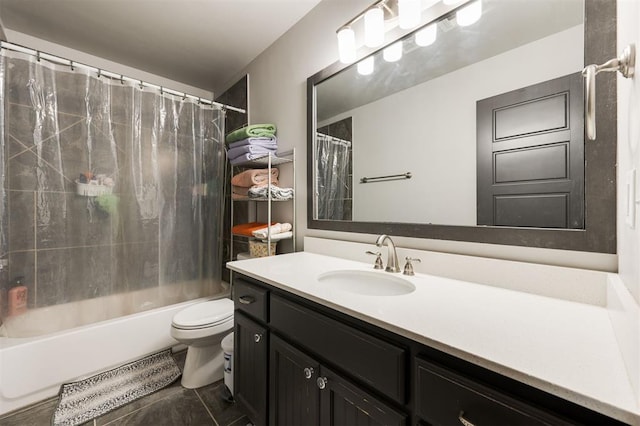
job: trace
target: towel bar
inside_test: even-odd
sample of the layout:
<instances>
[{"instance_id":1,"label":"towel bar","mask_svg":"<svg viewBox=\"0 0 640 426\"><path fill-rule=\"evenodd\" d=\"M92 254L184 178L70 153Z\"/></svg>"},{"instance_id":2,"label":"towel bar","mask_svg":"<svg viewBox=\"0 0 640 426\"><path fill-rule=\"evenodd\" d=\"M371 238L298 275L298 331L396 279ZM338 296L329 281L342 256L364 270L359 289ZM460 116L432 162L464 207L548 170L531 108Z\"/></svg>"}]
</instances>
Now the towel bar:
<instances>
[{"instance_id":1,"label":"towel bar","mask_svg":"<svg viewBox=\"0 0 640 426\"><path fill-rule=\"evenodd\" d=\"M383 176L375 177L364 177L360 179L360 183L371 183L375 182L393 180L397 180L410 179L412 176L411 172L406 172L408 173L400 174Z\"/></svg>"}]
</instances>

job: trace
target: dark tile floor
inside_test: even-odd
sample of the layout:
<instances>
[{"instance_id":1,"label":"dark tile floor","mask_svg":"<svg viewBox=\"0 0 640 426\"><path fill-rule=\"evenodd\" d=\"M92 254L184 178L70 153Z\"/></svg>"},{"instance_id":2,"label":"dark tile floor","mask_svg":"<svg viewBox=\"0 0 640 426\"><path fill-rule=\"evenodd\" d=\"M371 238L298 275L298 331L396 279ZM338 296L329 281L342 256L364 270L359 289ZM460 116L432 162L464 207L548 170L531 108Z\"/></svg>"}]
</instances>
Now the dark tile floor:
<instances>
[{"instance_id":1,"label":"dark tile floor","mask_svg":"<svg viewBox=\"0 0 640 426\"><path fill-rule=\"evenodd\" d=\"M190 426L210 425L219 426L244 426L251 423L238 403L230 403L225 400L226 392L225 387L222 381L197 389L186 389L181 386L179 378L175 383L154 393L130 403L89 422L85 426L121 425ZM45 426L51 424L51 419L57 404L57 397L41 402L21 410L0 417L0 426ZM184 365L185 351L184 350L173 355L181 369Z\"/></svg>"}]
</instances>

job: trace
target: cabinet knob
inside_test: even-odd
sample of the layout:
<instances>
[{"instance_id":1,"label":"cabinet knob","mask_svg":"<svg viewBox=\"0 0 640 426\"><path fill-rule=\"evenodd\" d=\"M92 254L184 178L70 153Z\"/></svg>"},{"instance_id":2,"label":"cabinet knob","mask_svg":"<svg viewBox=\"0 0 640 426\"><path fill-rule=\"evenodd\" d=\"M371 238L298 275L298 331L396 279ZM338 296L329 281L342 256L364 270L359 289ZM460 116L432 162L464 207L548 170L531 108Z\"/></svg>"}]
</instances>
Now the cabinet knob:
<instances>
[{"instance_id":1,"label":"cabinet knob","mask_svg":"<svg viewBox=\"0 0 640 426\"><path fill-rule=\"evenodd\" d=\"M238 299L241 304L243 304L247 305L255 302L255 298L252 296L248 296L244 295L246 296L240 296L239 299Z\"/></svg>"},{"instance_id":2,"label":"cabinet knob","mask_svg":"<svg viewBox=\"0 0 640 426\"><path fill-rule=\"evenodd\" d=\"M257 333L255 334L254 335L254 339L255 343L259 343L260 342L262 338L262 334Z\"/></svg>"},{"instance_id":3,"label":"cabinet knob","mask_svg":"<svg viewBox=\"0 0 640 426\"><path fill-rule=\"evenodd\" d=\"M463 426L475 426L473 423L468 420L464 418L464 411L460 411L459 416L458 414L458 419Z\"/></svg>"},{"instance_id":4,"label":"cabinet knob","mask_svg":"<svg viewBox=\"0 0 640 426\"><path fill-rule=\"evenodd\" d=\"M323 390L324 389L325 389L328 379L325 377L319 377L316 382L319 389Z\"/></svg>"},{"instance_id":5,"label":"cabinet knob","mask_svg":"<svg viewBox=\"0 0 640 426\"><path fill-rule=\"evenodd\" d=\"M306 379L310 379L312 377L314 370L313 368L309 367L305 368L304 369L304 375Z\"/></svg>"}]
</instances>

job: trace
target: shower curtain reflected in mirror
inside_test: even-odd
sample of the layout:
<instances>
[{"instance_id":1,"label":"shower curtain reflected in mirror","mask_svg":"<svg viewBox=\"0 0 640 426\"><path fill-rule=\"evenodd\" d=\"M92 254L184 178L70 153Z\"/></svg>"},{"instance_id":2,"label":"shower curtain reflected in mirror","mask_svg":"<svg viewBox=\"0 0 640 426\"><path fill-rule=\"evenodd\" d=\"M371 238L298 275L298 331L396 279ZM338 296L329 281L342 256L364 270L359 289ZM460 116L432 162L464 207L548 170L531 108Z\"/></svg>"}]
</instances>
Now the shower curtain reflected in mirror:
<instances>
[{"instance_id":1,"label":"shower curtain reflected in mirror","mask_svg":"<svg viewBox=\"0 0 640 426\"><path fill-rule=\"evenodd\" d=\"M0 250L4 262L0 275L1 336L21 337L46 333L138 312L226 291L221 280L222 227L224 164L224 111L215 106L207 106L132 83L113 80L82 69L52 64L29 55L3 50L0 59L0 85L2 92L0 169ZM26 313L12 313L11 289L19 285L27 287Z\"/></svg>"},{"instance_id":2,"label":"shower curtain reflected in mirror","mask_svg":"<svg viewBox=\"0 0 640 426\"><path fill-rule=\"evenodd\" d=\"M351 220L351 199L350 170L351 166L350 155L351 142L317 132L315 144L315 169L316 201L315 205L316 211L316 218L320 220Z\"/></svg>"}]
</instances>

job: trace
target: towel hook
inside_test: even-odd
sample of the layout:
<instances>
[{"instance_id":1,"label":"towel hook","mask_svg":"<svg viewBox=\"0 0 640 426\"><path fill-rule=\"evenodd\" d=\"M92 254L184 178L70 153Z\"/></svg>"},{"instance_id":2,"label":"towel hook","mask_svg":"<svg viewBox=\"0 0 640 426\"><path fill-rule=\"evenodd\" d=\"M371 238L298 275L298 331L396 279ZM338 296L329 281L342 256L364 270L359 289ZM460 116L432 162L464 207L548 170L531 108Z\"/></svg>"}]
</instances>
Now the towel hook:
<instances>
[{"instance_id":1,"label":"towel hook","mask_svg":"<svg viewBox=\"0 0 640 426\"><path fill-rule=\"evenodd\" d=\"M635 71L635 44L630 44L624 49L619 57L612 59L601 65L592 64L587 66L583 69L582 74L585 78L585 88L586 94L585 98L586 120L586 131L588 140L596 140L596 134L595 112L596 100L596 75L601 72L613 72L618 71L626 78L633 78Z\"/></svg>"}]
</instances>

